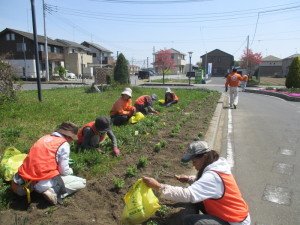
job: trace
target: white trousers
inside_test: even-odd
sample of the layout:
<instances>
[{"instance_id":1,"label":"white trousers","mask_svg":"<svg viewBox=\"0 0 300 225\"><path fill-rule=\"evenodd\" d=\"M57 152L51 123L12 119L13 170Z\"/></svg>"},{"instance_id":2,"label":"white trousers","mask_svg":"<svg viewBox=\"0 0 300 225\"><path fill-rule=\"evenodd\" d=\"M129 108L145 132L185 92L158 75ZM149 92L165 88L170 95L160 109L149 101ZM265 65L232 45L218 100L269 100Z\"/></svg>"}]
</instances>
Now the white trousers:
<instances>
[{"instance_id":1,"label":"white trousers","mask_svg":"<svg viewBox=\"0 0 300 225\"><path fill-rule=\"evenodd\" d=\"M229 87L230 103L231 106L233 104L236 105L238 104L238 87Z\"/></svg>"}]
</instances>

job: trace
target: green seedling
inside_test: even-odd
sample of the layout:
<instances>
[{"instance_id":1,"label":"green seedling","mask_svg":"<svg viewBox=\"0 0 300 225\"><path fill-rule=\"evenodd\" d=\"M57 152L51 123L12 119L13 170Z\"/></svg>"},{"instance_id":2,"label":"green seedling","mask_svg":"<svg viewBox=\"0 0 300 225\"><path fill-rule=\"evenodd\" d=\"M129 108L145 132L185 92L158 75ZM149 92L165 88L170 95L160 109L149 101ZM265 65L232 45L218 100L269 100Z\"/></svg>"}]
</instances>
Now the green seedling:
<instances>
[{"instance_id":1,"label":"green seedling","mask_svg":"<svg viewBox=\"0 0 300 225\"><path fill-rule=\"evenodd\" d=\"M170 167L171 165L171 163L169 162L165 162L164 164L163 162L163 167L166 168Z\"/></svg>"},{"instance_id":2,"label":"green seedling","mask_svg":"<svg viewBox=\"0 0 300 225\"><path fill-rule=\"evenodd\" d=\"M143 168L147 166L148 162L148 158L145 156L141 156L139 159L138 166L137 164L138 168Z\"/></svg>"},{"instance_id":3,"label":"green seedling","mask_svg":"<svg viewBox=\"0 0 300 225\"><path fill-rule=\"evenodd\" d=\"M161 218L167 216L165 215L169 212L169 208L165 205L161 205L161 208L156 211L155 215Z\"/></svg>"},{"instance_id":4,"label":"green seedling","mask_svg":"<svg viewBox=\"0 0 300 225\"><path fill-rule=\"evenodd\" d=\"M137 166L135 165L133 166L131 166L127 168L127 173L125 174L129 177L133 177L136 176L137 170Z\"/></svg>"},{"instance_id":5,"label":"green seedling","mask_svg":"<svg viewBox=\"0 0 300 225\"><path fill-rule=\"evenodd\" d=\"M115 188L120 189L125 185L125 183L124 179L120 178L114 177L114 184Z\"/></svg>"},{"instance_id":6,"label":"green seedling","mask_svg":"<svg viewBox=\"0 0 300 225\"><path fill-rule=\"evenodd\" d=\"M160 140L160 144L162 148L166 147L167 143L167 141L165 140Z\"/></svg>"},{"instance_id":7,"label":"green seedling","mask_svg":"<svg viewBox=\"0 0 300 225\"><path fill-rule=\"evenodd\" d=\"M159 152L161 149L161 144L159 143L157 143L154 148L155 153L156 152Z\"/></svg>"}]
</instances>

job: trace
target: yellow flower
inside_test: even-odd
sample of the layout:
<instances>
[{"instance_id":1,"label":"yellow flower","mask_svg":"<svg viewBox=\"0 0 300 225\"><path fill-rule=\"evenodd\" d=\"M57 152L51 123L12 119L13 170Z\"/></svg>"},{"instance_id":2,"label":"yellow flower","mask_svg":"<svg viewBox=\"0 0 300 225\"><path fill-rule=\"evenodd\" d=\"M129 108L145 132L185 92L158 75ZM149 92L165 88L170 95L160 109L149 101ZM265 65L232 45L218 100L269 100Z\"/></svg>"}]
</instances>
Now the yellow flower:
<instances>
[{"instance_id":1,"label":"yellow flower","mask_svg":"<svg viewBox=\"0 0 300 225\"><path fill-rule=\"evenodd\" d=\"M138 136L139 132L136 130L134 134L136 136Z\"/></svg>"}]
</instances>

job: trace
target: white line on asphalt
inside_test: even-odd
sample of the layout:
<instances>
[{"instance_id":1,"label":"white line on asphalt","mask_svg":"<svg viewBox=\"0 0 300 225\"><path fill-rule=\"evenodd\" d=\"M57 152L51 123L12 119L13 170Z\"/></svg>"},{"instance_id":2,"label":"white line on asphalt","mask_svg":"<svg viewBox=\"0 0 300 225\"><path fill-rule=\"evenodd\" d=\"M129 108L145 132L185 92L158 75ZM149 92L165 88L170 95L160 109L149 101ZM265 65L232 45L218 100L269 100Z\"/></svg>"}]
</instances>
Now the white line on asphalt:
<instances>
[{"instance_id":1,"label":"white line on asphalt","mask_svg":"<svg viewBox=\"0 0 300 225\"><path fill-rule=\"evenodd\" d=\"M228 125L227 142L227 160L229 164L233 169L234 166L234 151L232 143L233 128L232 119L232 111L229 107L228 114Z\"/></svg>"}]
</instances>

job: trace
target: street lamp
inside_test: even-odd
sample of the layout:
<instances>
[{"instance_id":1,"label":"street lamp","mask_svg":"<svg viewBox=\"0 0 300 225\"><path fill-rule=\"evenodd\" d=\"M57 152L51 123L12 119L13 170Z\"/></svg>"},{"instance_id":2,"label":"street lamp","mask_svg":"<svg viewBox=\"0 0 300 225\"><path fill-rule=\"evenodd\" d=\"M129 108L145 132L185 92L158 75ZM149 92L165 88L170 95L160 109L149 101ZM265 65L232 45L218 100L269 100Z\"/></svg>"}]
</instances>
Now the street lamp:
<instances>
[{"instance_id":1,"label":"street lamp","mask_svg":"<svg viewBox=\"0 0 300 225\"><path fill-rule=\"evenodd\" d=\"M190 85L191 71L191 59L193 52L188 52L190 60L189 71L189 85Z\"/></svg>"}]
</instances>

